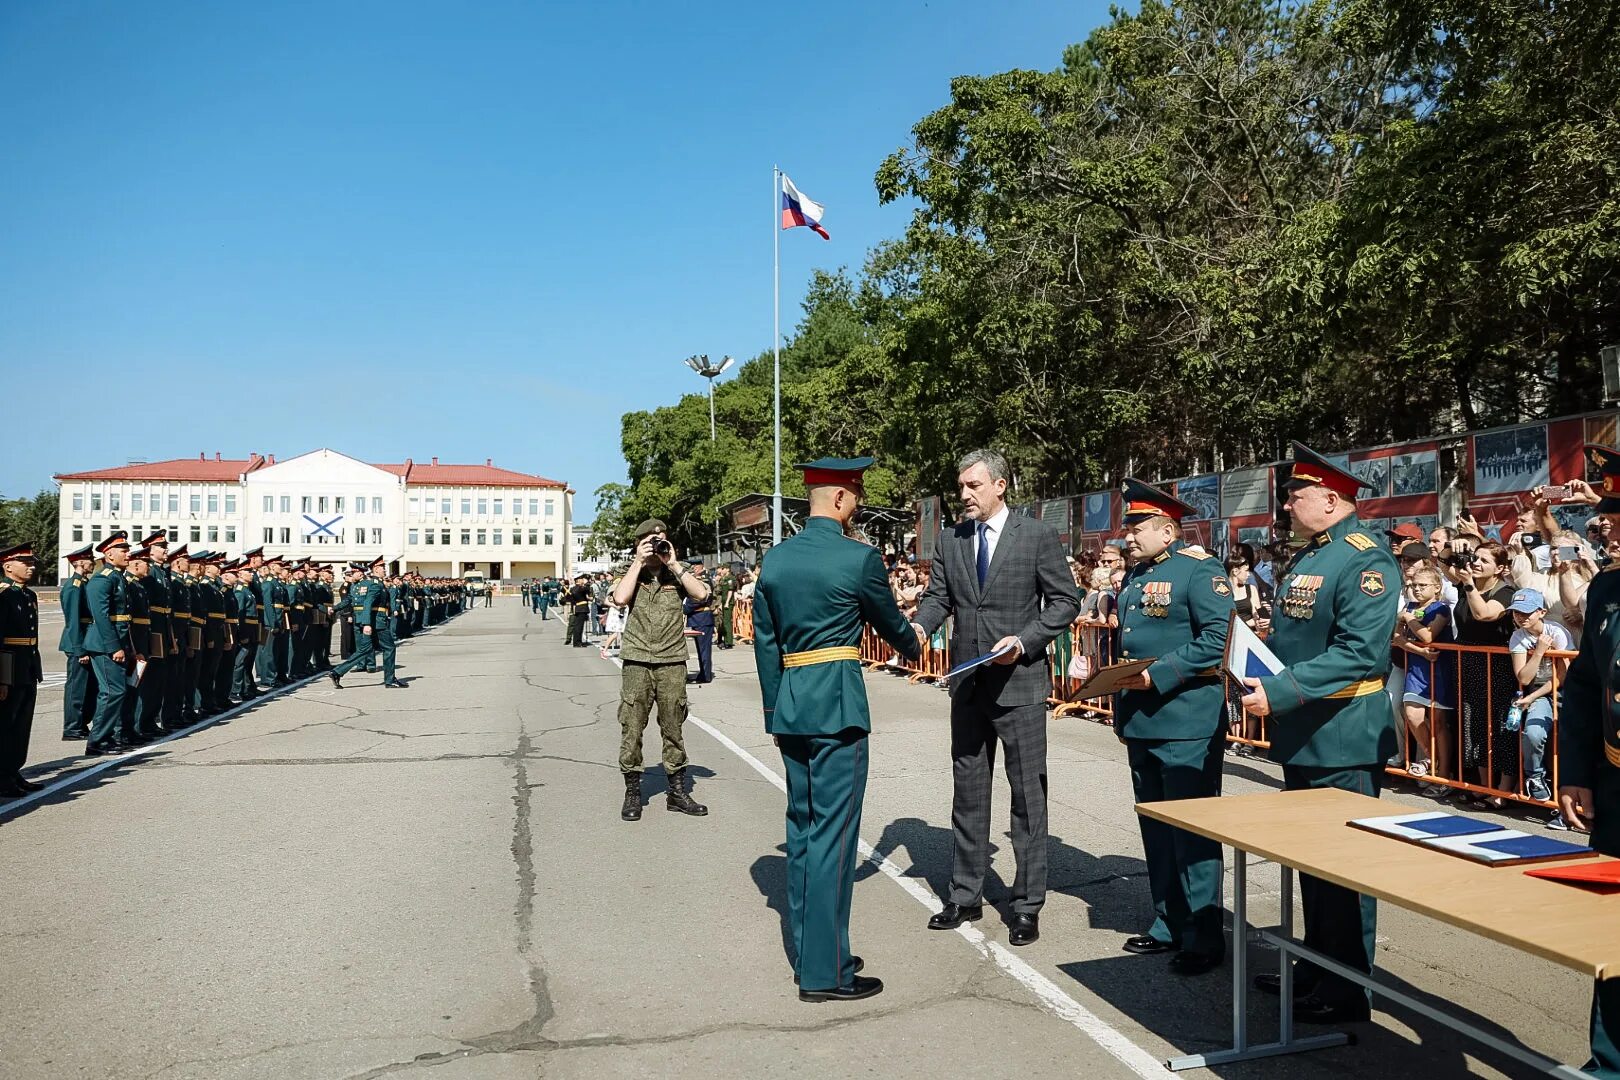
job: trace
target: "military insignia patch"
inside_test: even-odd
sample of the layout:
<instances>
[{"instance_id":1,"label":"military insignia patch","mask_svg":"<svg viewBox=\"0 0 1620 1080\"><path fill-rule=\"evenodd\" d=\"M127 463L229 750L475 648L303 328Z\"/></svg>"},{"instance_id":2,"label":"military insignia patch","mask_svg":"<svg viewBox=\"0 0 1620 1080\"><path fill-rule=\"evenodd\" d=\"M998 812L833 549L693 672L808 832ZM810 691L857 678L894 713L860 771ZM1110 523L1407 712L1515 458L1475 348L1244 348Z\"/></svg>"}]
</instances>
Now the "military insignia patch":
<instances>
[{"instance_id":1,"label":"military insignia patch","mask_svg":"<svg viewBox=\"0 0 1620 1080\"><path fill-rule=\"evenodd\" d=\"M1211 579L1212 588L1216 594L1223 596L1231 596L1231 589L1228 580L1222 576L1216 576Z\"/></svg>"},{"instance_id":2,"label":"military insignia patch","mask_svg":"<svg viewBox=\"0 0 1620 1080\"><path fill-rule=\"evenodd\" d=\"M1383 594L1386 590L1382 572L1374 570L1369 570L1362 573L1360 581L1360 589L1366 595L1375 597Z\"/></svg>"},{"instance_id":3,"label":"military insignia patch","mask_svg":"<svg viewBox=\"0 0 1620 1080\"><path fill-rule=\"evenodd\" d=\"M1366 535L1361 533L1350 533L1345 536L1346 542L1361 551L1371 550L1377 546L1376 542Z\"/></svg>"}]
</instances>

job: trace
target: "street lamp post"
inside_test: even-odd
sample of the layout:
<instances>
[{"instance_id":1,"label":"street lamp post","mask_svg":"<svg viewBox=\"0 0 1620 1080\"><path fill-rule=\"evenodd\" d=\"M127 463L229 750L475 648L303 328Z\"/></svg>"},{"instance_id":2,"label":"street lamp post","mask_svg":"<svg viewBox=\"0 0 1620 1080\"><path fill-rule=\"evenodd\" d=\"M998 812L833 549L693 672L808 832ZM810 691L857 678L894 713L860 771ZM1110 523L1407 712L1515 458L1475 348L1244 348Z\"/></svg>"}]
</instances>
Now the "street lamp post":
<instances>
[{"instance_id":1,"label":"street lamp post","mask_svg":"<svg viewBox=\"0 0 1620 1080\"><path fill-rule=\"evenodd\" d=\"M718 362L711 362L707 354L689 356L684 362L696 373L705 378L708 385L709 406L711 425L711 445L717 441L717 433L715 415L715 380L733 365L734 359L727 355ZM720 560L720 530L717 507L715 530L716 562Z\"/></svg>"}]
</instances>

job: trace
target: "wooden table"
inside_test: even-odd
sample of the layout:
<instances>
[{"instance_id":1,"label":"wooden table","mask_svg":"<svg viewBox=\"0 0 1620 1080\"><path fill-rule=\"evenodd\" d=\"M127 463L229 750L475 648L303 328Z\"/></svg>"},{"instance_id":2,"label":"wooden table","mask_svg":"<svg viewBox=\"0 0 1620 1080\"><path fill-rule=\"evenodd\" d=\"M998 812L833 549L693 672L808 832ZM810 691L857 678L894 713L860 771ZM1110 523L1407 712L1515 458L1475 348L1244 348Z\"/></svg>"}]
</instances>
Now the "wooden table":
<instances>
[{"instance_id":1,"label":"wooden table","mask_svg":"<svg viewBox=\"0 0 1620 1080\"><path fill-rule=\"evenodd\" d=\"M1484 1043L1544 1075L1578 1079L1584 1074L1471 1026L1307 948L1293 937L1292 871L1300 871L1417 912L1598 978L1620 978L1620 894L1607 895L1524 875L1522 866L1491 866L1348 826L1351 819L1407 813L1405 807L1339 789L1317 789L1228 797L1138 804L1139 813L1234 848L1233 1048L1169 1060L1168 1068L1179 1070L1300 1052L1348 1042L1342 1032L1295 1039L1292 1012L1292 957L1301 957ZM1276 931L1261 929L1258 936L1280 949L1280 1040L1251 1047L1247 1035L1248 978L1244 943L1247 939L1246 854L1251 852L1278 864L1282 871L1282 923Z\"/></svg>"}]
</instances>

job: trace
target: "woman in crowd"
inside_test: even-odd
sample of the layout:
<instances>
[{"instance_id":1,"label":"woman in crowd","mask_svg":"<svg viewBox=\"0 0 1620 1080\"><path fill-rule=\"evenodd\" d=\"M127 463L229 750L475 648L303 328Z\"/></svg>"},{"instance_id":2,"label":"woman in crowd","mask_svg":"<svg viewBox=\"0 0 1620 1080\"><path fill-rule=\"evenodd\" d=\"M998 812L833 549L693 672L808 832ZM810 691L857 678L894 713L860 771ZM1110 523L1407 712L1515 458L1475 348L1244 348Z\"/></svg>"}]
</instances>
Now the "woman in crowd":
<instances>
[{"instance_id":1,"label":"woman in crowd","mask_svg":"<svg viewBox=\"0 0 1620 1080\"><path fill-rule=\"evenodd\" d=\"M1238 544L1224 564L1232 591L1235 613L1244 623L1262 637L1269 633L1271 608L1268 592L1253 575L1253 548L1247 544ZM1229 728L1245 740L1258 741L1264 736L1261 718L1244 713L1238 703L1245 690L1234 680L1227 679L1227 695ZM1239 742L1232 750L1237 756L1264 756L1253 747Z\"/></svg>"},{"instance_id":2,"label":"woman in crowd","mask_svg":"<svg viewBox=\"0 0 1620 1080\"><path fill-rule=\"evenodd\" d=\"M1394 644L1401 652L1405 672L1402 705L1409 740L1407 772L1420 779L1421 790L1428 795L1444 795L1447 788L1421 782L1421 778L1432 775L1452 775L1453 719L1456 702L1456 666L1453 656L1430 647L1436 643L1451 643L1455 638L1450 609L1441 596L1442 576L1436 567L1425 560L1409 565L1405 579L1408 598L1395 627Z\"/></svg>"},{"instance_id":3,"label":"woman in crowd","mask_svg":"<svg viewBox=\"0 0 1620 1080\"><path fill-rule=\"evenodd\" d=\"M1573 532L1565 531L1554 536L1551 560L1552 587L1558 594L1556 600L1551 596L1546 597L1562 615L1562 622L1578 640L1584 621L1585 599L1588 586L1599 568L1590 547Z\"/></svg>"},{"instance_id":4,"label":"woman in crowd","mask_svg":"<svg viewBox=\"0 0 1620 1080\"><path fill-rule=\"evenodd\" d=\"M1518 776L1519 739L1505 737L1501 726L1518 687L1511 660L1504 654L1460 653L1458 684L1461 700L1462 766L1474 773L1461 777L1489 788L1494 780L1505 775ZM1502 544L1488 540L1474 547L1467 568L1447 564L1447 574L1458 587L1459 597L1455 612L1457 644L1505 649L1514 628L1508 613L1514 589L1505 579L1509 555ZM1486 801L1493 806L1504 806L1502 798L1461 795L1460 803Z\"/></svg>"}]
</instances>

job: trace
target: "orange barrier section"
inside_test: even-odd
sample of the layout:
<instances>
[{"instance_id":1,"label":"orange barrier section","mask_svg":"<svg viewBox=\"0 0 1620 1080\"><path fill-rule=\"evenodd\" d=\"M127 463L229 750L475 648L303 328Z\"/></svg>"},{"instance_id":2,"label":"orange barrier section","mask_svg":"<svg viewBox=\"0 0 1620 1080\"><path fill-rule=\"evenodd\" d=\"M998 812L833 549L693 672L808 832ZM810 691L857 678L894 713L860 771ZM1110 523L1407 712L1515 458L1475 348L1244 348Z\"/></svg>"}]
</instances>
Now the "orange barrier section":
<instances>
[{"instance_id":1,"label":"orange barrier section","mask_svg":"<svg viewBox=\"0 0 1620 1080\"><path fill-rule=\"evenodd\" d=\"M733 636L736 641L752 643L753 639L753 617L751 600L739 599L735 601L733 616Z\"/></svg>"}]
</instances>

